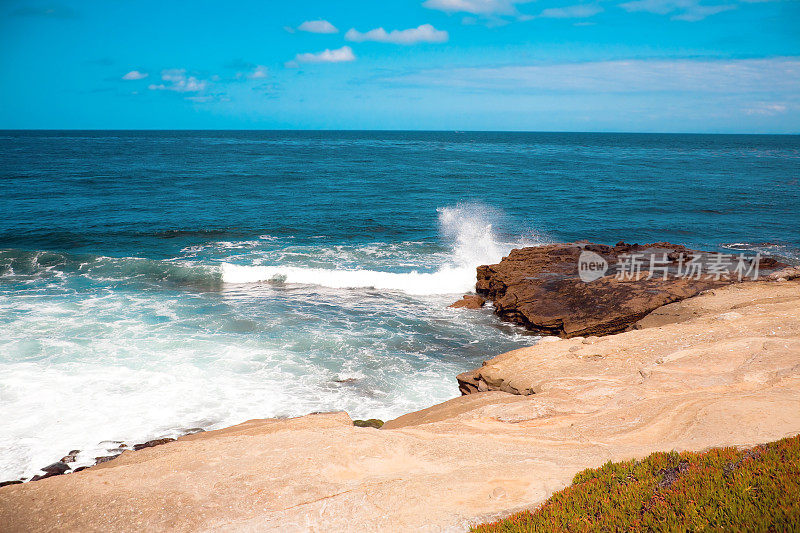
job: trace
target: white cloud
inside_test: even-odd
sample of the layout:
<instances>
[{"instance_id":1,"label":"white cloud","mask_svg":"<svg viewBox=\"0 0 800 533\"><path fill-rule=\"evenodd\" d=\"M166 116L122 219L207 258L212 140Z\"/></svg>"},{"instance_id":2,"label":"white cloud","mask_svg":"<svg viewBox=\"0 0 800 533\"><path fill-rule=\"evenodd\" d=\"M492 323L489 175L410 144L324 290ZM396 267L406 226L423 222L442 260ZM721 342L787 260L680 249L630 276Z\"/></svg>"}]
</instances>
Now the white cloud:
<instances>
[{"instance_id":1,"label":"white cloud","mask_svg":"<svg viewBox=\"0 0 800 533\"><path fill-rule=\"evenodd\" d=\"M258 65L241 60L236 60L227 64L227 68L234 68L239 69L235 74L235 80L261 80L269 77L269 70L267 66L263 65ZM218 81L221 79L217 74L211 77L211 81Z\"/></svg>"},{"instance_id":2,"label":"white cloud","mask_svg":"<svg viewBox=\"0 0 800 533\"><path fill-rule=\"evenodd\" d=\"M161 72L161 80L166 83L156 84L150 84L147 89L154 90L164 90L178 92L199 92L205 90L208 84L206 80L199 79L194 76L187 76L185 69L168 69Z\"/></svg>"},{"instance_id":3,"label":"white cloud","mask_svg":"<svg viewBox=\"0 0 800 533\"><path fill-rule=\"evenodd\" d=\"M736 5L727 5L705 6L698 5L672 17L673 20L679 20L693 22L701 20L709 16L731 10L736 9Z\"/></svg>"},{"instance_id":4,"label":"white cloud","mask_svg":"<svg viewBox=\"0 0 800 533\"><path fill-rule=\"evenodd\" d=\"M702 5L699 0L632 0L618 5L628 12L645 12L662 15L672 15L672 19L692 22L701 20L709 16L738 8L733 4Z\"/></svg>"},{"instance_id":5,"label":"white cloud","mask_svg":"<svg viewBox=\"0 0 800 533\"><path fill-rule=\"evenodd\" d=\"M558 8L551 8L545 9L540 13L539 17L546 18L587 18L595 15L603 11L603 10L600 6L592 4L581 4Z\"/></svg>"},{"instance_id":6,"label":"white cloud","mask_svg":"<svg viewBox=\"0 0 800 533\"><path fill-rule=\"evenodd\" d=\"M619 4L620 7L629 12L647 12L656 14L665 15L679 8L678 4L694 4L694 1L683 2L680 0L635 0L633 1Z\"/></svg>"},{"instance_id":7,"label":"white cloud","mask_svg":"<svg viewBox=\"0 0 800 533\"><path fill-rule=\"evenodd\" d=\"M363 33L351 28L345 35L345 40L356 42L372 41L379 42L409 45L422 42L433 43L438 43L445 42L449 39L449 35L447 31L438 30L430 24L423 24L418 27L404 30L395 30L388 32L382 27Z\"/></svg>"},{"instance_id":8,"label":"white cloud","mask_svg":"<svg viewBox=\"0 0 800 533\"><path fill-rule=\"evenodd\" d=\"M338 33L339 30L332 24L326 20L313 20L304 22L296 29L306 32L324 34L329 34Z\"/></svg>"},{"instance_id":9,"label":"white cloud","mask_svg":"<svg viewBox=\"0 0 800 533\"><path fill-rule=\"evenodd\" d=\"M333 63L354 61L356 58L352 50L349 46L344 46L341 48L332 50L328 49L318 53L307 53L297 54L295 58L295 62L302 63Z\"/></svg>"},{"instance_id":10,"label":"white cloud","mask_svg":"<svg viewBox=\"0 0 800 533\"><path fill-rule=\"evenodd\" d=\"M150 74L136 70L132 70L121 77L124 80L140 80L146 78Z\"/></svg>"},{"instance_id":11,"label":"white cloud","mask_svg":"<svg viewBox=\"0 0 800 533\"><path fill-rule=\"evenodd\" d=\"M268 68L263 65L257 65L253 70L253 71L247 74L246 77L251 80L264 79L268 78Z\"/></svg>"},{"instance_id":12,"label":"white cloud","mask_svg":"<svg viewBox=\"0 0 800 533\"><path fill-rule=\"evenodd\" d=\"M771 93L800 94L800 56L753 59L715 60L674 59L601 61L594 62L435 70L428 70L400 78L390 79L393 83L495 91L598 93L629 93L684 92L714 94L760 94Z\"/></svg>"},{"instance_id":13,"label":"white cloud","mask_svg":"<svg viewBox=\"0 0 800 533\"><path fill-rule=\"evenodd\" d=\"M749 115L754 115L773 116L783 114L789 110L789 106L784 103L758 102L753 107L745 109L745 113Z\"/></svg>"},{"instance_id":14,"label":"white cloud","mask_svg":"<svg viewBox=\"0 0 800 533\"><path fill-rule=\"evenodd\" d=\"M427 8L451 13L462 12L480 15L512 15L517 13L514 4L521 3L529 0L426 0L422 5Z\"/></svg>"}]
</instances>

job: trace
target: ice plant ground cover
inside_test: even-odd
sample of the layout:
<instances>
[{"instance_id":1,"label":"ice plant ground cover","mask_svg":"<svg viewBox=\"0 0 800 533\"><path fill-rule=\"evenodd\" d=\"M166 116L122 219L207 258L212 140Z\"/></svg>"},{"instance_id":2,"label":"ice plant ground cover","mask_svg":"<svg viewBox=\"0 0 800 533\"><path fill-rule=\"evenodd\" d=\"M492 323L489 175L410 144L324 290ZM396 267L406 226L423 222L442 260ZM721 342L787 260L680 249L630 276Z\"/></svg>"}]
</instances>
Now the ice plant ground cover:
<instances>
[{"instance_id":1,"label":"ice plant ground cover","mask_svg":"<svg viewBox=\"0 0 800 533\"><path fill-rule=\"evenodd\" d=\"M747 449L720 448L702 452L657 452L643 459L616 463L609 462L600 468L584 470L576 475L572 485L555 494L538 509L515 514L506 519L472 528L474 533L502 533L574 531L798 531L800 527L800 435Z\"/></svg>"}]
</instances>

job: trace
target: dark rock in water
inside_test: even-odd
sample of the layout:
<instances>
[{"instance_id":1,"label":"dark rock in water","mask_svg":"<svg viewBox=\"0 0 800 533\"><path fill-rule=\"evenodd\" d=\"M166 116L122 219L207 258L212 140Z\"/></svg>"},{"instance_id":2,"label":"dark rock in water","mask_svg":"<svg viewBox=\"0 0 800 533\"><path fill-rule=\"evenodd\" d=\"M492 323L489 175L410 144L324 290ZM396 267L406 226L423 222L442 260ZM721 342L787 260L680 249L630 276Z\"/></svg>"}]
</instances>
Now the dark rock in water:
<instances>
[{"instance_id":1,"label":"dark rock in water","mask_svg":"<svg viewBox=\"0 0 800 533\"><path fill-rule=\"evenodd\" d=\"M789 265L782 263L771 257L762 257L759 261L759 269L764 270L773 270L777 269L782 268Z\"/></svg>"},{"instance_id":2,"label":"dark rock in water","mask_svg":"<svg viewBox=\"0 0 800 533\"><path fill-rule=\"evenodd\" d=\"M342 379L337 379L331 380L335 383L344 384L350 384L358 382L358 378L346 378Z\"/></svg>"},{"instance_id":3,"label":"dark rock in water","mask_svg":"<svg viewBox=\"0 0 800 533\"><path fill-rule=\"evenodd\" d=\"M40 475L36 475L31 478L30 481L33 482L52 477L56 476L61 474L47 473L46 474Z\"/></svg>"},{"instance_id":4,"label":"dark rock in water","mask_svg":"<svg viewBox=\"0 0 800 533\"><path fill-rule=\"evenodd\" d=\"M41 470L46 473L42 475L36 475L31 478L30 481L36 481L63 474L69 470L70 470L70 466L63 462L64 461L60 461L44 467Z\"/></svg>"},{"instance_id":5,"label":"dark rock in water","mask_svg":"<svg viewBox=\"0 0 800 533\"><path fill-rule=\"evenodd\" d=\"M448 307L455 308L480 309L485 305L486 301L482 296L470 294L466 294L468 295L464 295L462 299L453 303Z\"/></svg>"},{"instance_id":6,"label":"dark rock in water","mask_svg":"<svg viewBox=\"0 0 800 533\"><path fill-rule=\"evenodd\" d=\"M86 466L80 466L82 467L75 468L73 471L73 473L76 473L87 469L88 468L90 467Z\"/></svg>"},{"instance_id":7,"label":"dark rock in water","mask_svg":"<svg viewBox=\"0 0 800 533\"><path fill-rule=\"evenodd\" d=\"M108 456L95 457L95 464L101 464L115 459L119 456L117 455L110 455Z\"/></svg>"},{"instance_id":8,"label":"dark rock in water","mask_svg":"<svg viewBox=\"0 0 800 533\"><path fill-rule=\"evenodd\" d=\"M59 475L64 473L69 470L70 470L70 466L63 462L59 461L59 462L54 463L43 468L41 470L48 474L55 475Z\"/></svg>"},{"instance_id":9,"label":"dark rock in water","mask_svg":"<svg viewBox=\"0 0 800 533\"><path fill-rule=\"evenodd\" d=\"M63 457L59 460L63 463L71 463L76 461L76 454L69 454Z\"/></svg>"},{"instance_id":10,"label":"dark rock in water","mask_svg":"<svg viewBox=\"0 0 800 533\"><path fill-rule=\"evenodd\" d=\"M663 242L644 245L620 243L614 246L582 242L515 249L498 264L478 266L476 292L493 301L496 314L503 319L523 326L539 334L567 337L611 334L624 331L653 310L664 305L694 296L703 291L738 281L734 256L726 256L727 262L723 268L714 262L720 254L695 251L682 246ZM758 266L761 275L785 265L774 260L761 259ZM750 260L743 265L748 269L754 266Z\"/></svg>"},{"instance_id":11,"label":"dark rock in water","mask_svg":"<svg viewBox=\"0 0 800 533\"><path fill-rule=\"evenodd\" d=\"M151 440L141 444L135 444L133 448L136 451L146 448L157 446L171 442L176 440L173 438L163 438Z\"/></svg>"},{"instance_id":12,"label":"dark rock in water","mask_svg":"<svg viewBox=\"0 0 800 533\"><path fill-rule=\"evenodd\" d=\"M0 488L6 486L18 484L22 484L24 482L20 480L10 480L12 481L8 481L0 482Z\"/></svg>"},{"instance_id":13,"label":"dark rock in water","mask_svg":"<svg viewBox=\"0 0 800 533\"><path fill-rule=\"evenodd\" d=\"M384 422L378 419L368 419L366 420L354 420L353 425L357 427L369 427L379 429L384 425Z\"/></svg>"}]
</instances>

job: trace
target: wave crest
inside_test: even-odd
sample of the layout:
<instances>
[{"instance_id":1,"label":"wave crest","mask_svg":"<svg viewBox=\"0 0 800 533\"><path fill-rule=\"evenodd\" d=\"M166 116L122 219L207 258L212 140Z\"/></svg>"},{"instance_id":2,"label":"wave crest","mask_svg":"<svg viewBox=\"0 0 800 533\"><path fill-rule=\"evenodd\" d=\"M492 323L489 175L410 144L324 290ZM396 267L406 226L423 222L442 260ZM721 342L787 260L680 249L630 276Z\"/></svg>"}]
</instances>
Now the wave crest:
<instances>
[{"instance_id":1,"label":"wave crest","mask_svg":"<svg viewBox=\"0 0 800 533\"><path fill-rule=\"evenodd\" d=\"M427 273L415 271L402 273L368 270L344 270L275 266L249 266L224 263L222 267L222 278L225 283L242 284L262 282L313 285L343 289L367 288L400 291L416 295L457 293L471 290L475 280L475 270L444 267L435 272Z\"/></svg>"},{"instance_id":2,"label":"wave crest","mask_svg":"<svg viewBox=\"0 0 800 533\"><path fill-rule=\"evenodd\" d=\"M451 248L451 253L440 267L432 272L420 272L416 270L403 273L364 269L331 269L276 265L268 266L251 266L226 263L222 264L222 279L225 283L242 284L262 282L313 285L335 288L369 288L398 291L416 295L465 293L474 290L478 265L496 263L514 247L542 244L542 240L538 238L513 242L502 242L496 233L493 221L500 219L500 212L477 204L460 204L455 206L438 209L440 235Z\"/></svg>"}]
</instances>

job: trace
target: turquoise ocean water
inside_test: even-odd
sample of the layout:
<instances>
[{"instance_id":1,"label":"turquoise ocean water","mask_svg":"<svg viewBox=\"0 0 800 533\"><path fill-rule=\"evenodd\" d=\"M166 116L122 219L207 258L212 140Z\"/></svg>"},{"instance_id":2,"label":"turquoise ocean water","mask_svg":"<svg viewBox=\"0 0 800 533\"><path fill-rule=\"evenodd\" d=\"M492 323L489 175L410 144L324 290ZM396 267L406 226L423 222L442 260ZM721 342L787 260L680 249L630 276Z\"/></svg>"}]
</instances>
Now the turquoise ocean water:
<instances>
[{"instance_id":1,"label":"turquoise ocean water","mask_svg":"<svg viewBox=\"0 0 800 533\"><path fill-rule=\"evenodd\" d=\"M536 338L493 318L491 311L467 312L445 307L474 285L476 265L497 261L514 246L583 239L606 243L669 241L707 249L773 253L793 262L800 260L800 137L766 136L375 132L0 132L0 481L30 474L72 449L81 449L84 463L122 442L177 435L192 428L215 429L253 418L302 415L314 411L345 410L353 417L391 418L457 396L455 375L499 353L534 343Z\"/></svg>"}]
</instances>

